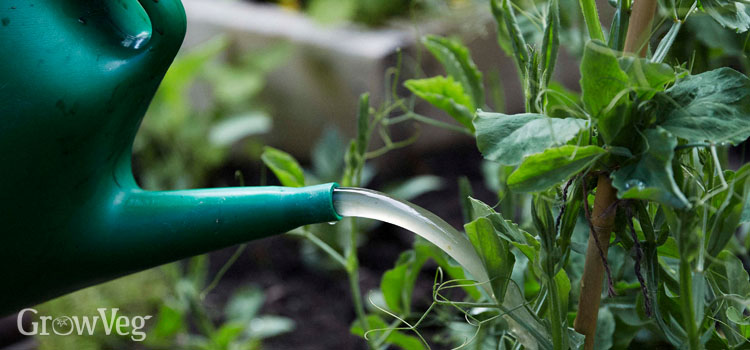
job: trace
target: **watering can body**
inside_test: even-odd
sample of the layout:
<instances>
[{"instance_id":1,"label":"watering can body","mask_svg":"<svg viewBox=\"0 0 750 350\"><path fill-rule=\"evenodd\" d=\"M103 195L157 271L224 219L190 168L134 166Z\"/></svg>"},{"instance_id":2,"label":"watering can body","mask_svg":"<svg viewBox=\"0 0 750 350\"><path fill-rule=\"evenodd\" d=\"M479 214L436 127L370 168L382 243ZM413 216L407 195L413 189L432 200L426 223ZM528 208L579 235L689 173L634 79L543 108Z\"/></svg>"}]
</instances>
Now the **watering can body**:
<instances>
[{"instance_id":1,"label":"watering can body","mask_svg":"<svg viewBox=\"0 0 750 350\"><path fill-rule=\"evenodd\" d=\"M333 183L302 188L252 187L153 192L140 189L133 178L131 167L131 151L133 140L148 105L180 46L185 32L185 16L180 0L7 0L0 12L0 316L78 289L144 269L245 241L285 232L301 225L339 220L332 203Z\"/></svg>"}]
</instances>

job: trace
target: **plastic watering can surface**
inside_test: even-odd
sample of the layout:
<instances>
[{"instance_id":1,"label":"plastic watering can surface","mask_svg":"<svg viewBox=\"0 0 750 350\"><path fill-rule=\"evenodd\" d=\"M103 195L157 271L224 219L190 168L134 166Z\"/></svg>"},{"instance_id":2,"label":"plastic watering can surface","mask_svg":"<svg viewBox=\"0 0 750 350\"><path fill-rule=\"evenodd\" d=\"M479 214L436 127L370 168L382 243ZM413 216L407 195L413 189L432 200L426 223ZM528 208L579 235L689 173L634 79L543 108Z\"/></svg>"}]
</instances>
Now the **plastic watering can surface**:
<instances>
[{"instance_id":1,"label":"plastic watering can surface","mask_svg":"<svg viewBox=\"0 0 750 350\"><path fill-rule=\"evenodd\" d=\"M5 0L0 6L0 281L0 316L87 286L144 269L241 242L284 232L305 224L339 220L331 199L335 183L302 188L254 187L152 192L141 190L136 184L131 171L131 148L139 124L160 82L181 45L185 31L185 13L179 0Z\"/></svg>"}]
</instances>

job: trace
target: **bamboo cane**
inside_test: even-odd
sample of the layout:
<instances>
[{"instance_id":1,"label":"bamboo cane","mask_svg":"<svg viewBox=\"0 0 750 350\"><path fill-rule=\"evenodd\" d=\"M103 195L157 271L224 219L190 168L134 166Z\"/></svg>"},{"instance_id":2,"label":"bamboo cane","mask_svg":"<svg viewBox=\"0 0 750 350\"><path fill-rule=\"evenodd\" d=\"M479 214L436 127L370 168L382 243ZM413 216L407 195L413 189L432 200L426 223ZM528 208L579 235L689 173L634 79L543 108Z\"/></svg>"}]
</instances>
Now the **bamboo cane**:
<instances>
[{"instance_id":1,"label":"bamboo cane","mask_svg":"<svg viewBox=\"0 0 750 350\"><path fill-rule=\"evenodd\" d=\"M579 301L579 309L574 324L574 329L585 336L584 350L594 350L596 327L601 296L604 268L599 251L599 247L606 258L610 236L613 228L616 211L613 207L616 200L616 191L612 186L608 174L599 175L593 211L590 218L593 229L588 244L583 275L581 279L581 291ZM630 53L635 53L638 49L640 56L645 56L647 52L647 41L650 36L651 25L656 9L656 0L635 0L632 7L632 12L629 22L624 51ZM600 246L597 248L593 235L596 235Z\"/></svg>"}]
</instances>

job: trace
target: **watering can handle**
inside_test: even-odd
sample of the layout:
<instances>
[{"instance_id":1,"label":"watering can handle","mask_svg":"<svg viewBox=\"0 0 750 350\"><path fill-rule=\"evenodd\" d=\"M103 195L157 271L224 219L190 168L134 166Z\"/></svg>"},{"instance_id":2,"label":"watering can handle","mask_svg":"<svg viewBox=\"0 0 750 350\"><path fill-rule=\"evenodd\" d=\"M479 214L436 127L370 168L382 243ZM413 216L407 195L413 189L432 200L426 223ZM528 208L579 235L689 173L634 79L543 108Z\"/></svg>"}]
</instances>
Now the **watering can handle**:
<instances>
[{"instance_id":1,"label":"watering can handle","mask_svg":"<svg viewBox=\"0 0 750 350\"><path fill-rule=\"evenodd\" d=\"M173 55L172 53L177 52L182 43L186 29L186 18L183 6L180 0L138 0L150 19L152 26L152 31L151 36L147 45L145 45L145 49L154 53L153 57L159 57L166 58L171 62ZM166 55L160 54L164 52L171 53Z\"/></svg>"}]
</instances>

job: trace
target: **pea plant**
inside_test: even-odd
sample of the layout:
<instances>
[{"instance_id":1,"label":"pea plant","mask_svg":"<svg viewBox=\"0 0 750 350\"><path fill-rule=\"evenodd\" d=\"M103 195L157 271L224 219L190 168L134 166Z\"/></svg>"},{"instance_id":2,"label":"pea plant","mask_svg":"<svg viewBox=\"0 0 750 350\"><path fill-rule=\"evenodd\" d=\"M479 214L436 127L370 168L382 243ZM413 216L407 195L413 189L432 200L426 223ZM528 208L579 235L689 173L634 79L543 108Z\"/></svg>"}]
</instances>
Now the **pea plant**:
<instances>
[{"instance_id":1,"label":"pea plant","mask_svg":"<svg viewBox=\"0 0 750 350\"><path fill-rule=\"evenodd\" d=\"M407 81L404 85L420 98L449 114L473 136L484 158L499 165L496 175L503 183L498 210L470 198L463 202L468 223L464 227L485 265L490 278L491 294L459 279L442 282L442 270L436 280L433 305L448 304L461 311L469 322L456 345L473 348L586 349L627 348L631 343L664 344L691 349L737 349L750 347L750 281L737 254L747 250L738 239L747 232L741 227L750 220L748 164L731 171L727 155L728 145L737 145L750 137L750 81L744 74L726 66L698 73L692 71L693 62L669 53L685 23L695 18L711 18L746 43L750 14L743 3L731 1L613 1L616 11L606 37L594 1L580 0L580 8L588 35L582 47L580 69L580 94L565 89L552 81L561 40L571 28L561 27L560 0L537 3L516 3L509 0L493 0L490 7L497 21L500 44L513 59L521 79L525 98L525 113L508 114L485 111L482 75L458 40L427 36L422 42L445 68L447 75ZM517 216L509 205L519 204L520 195L508 202L509 193L524 194L531 199L527 221L513 221ZM446 287L468 288L465 301L450 301L442 295ZM417 323L398 317L402 329L417 332ZM389 302L389 314L397 317L395 302ZM539 32L528 31L530 21Z\"/></svg>"},{"instance_id":2,"label":"pea plant","mask_svg":"<svg viewBox=\"0 0 750 350\"><path fill-rule=\"evenodd\" d=\"M366 150L375 127L411 120L449 129L474 137L478 149L488 162L486 174L498 194L498 203L489 205L473 198L467 180L460 183L466 233L487 269L489 281L477 281L438 249L420 238L383 274L379 290L370 292L365 306L356 282L356 225L341 228L349 234L343 255L331 245L317 244L349 271L357 318L351 330L367 339L369 348L427 349L433 340L468 349L623 349L635 346L698 349L750 349L750 280L740 257L748 251L750 165L732 166L727 149L750 138L750 79L727 65L717 44L733 42L725 51L741 59L737 66L747 67L747 46L750 12L742 1L612 0L615 11L609 31L603 30L594 0L519 1L491 0L490 8L496 20L499 46L514 60L524 93L524 113L506 114L488 108L483 76L460 41L437 36L423 37L422 44L443 66L447 75L407 80L403 85L413 94L408 98L391 97L387 106L374 111L363 98L358 135L346 152L343 183L360 186L365 160L383 152ZM553 79L561 46L570 56L580 58L580 93L566 89ZM430 259L438 265L428 309L415 311L413 295L418 274ZM711 23L711 30L724 39L712 43L713 53L686 51L685 33L696 33L701 29L688 23ZM453 117L458 124L446 124L413 111L415 101L425 101ZM289 168L304 185L302 168L263 158L283 183ZM306 238L317 239L312 228L304 228Z\"/></svg>"}]
</instances>

